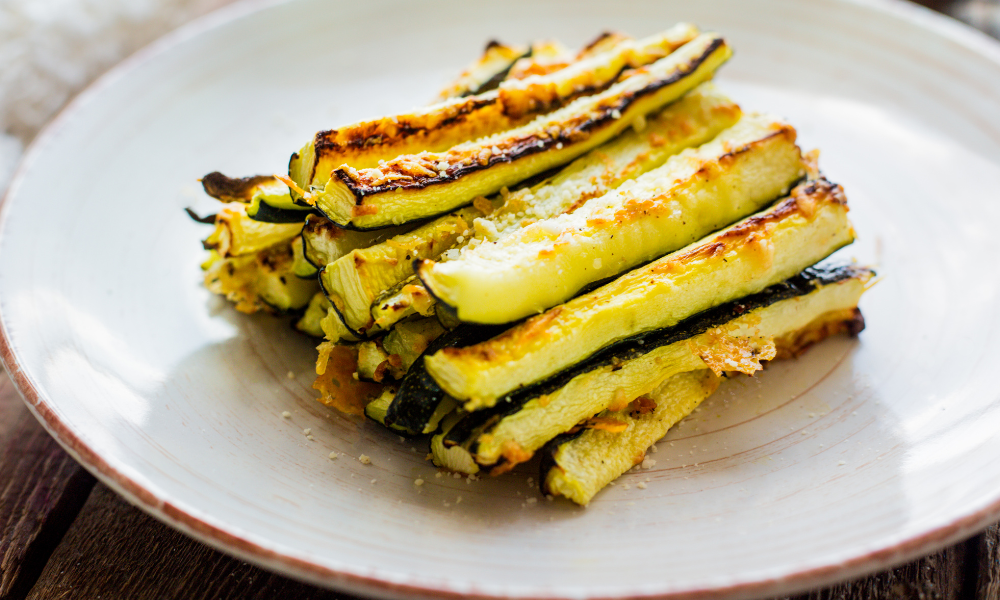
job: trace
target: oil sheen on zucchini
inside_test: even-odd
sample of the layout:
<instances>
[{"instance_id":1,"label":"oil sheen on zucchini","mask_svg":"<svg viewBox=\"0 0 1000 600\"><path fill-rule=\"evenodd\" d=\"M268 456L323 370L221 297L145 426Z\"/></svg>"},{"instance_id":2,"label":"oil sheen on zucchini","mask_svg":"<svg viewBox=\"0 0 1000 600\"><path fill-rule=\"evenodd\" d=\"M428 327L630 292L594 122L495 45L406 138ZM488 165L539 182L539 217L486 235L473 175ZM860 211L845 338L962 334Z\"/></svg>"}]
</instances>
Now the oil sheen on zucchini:
<instances>
[{"instance_id":1,"label":"oil sheen on zucchini","mask_svg":"<svg viewBox=\"0 0 1000 600\"><path fill-rule=\"evenodd\" d=\"M494 466L494 472L501 472L528 459L545 443L606 409L620 410L676 374L709 368L716 372L738 371L750 374L760 369L760 361L773 359L776 355L775 338L803 329L823 314L853 310L873 275L869 269L848 266L836 268L812 268L764 291L704 312L673 327L645 333L623 341L554 378L511 395L492 409L471 413L453 428L445 443L465 447L481 466Z\"/></svg>"},{"instance_id":2,"label":"oil sheen on zucchini","mask_svg":"<svg viewBox=\"0 0 1000 600\"><path fill-rule=\"evenodd\" d=\"M528 320L483 343L461 348L444 348L425 359L426 369L448 394L465 401L467 411L492 406L506 392L542 380L583 360L607 345L641 332L669 327L698 312L763 289L789 277L853 241L854 233L847 216L846 200L840 187L820 178L797 186L788 198L732 226L630 272L596 290L589 292Z\"/></svg>"},{"instance_id":3,"label":"oil sheen on zucchini","mask_svg":"<svg viewBox=\"0 0 1000 600\"><path fill-rule=\"evenodd\" d=\"M293 155L289 165L289 176L300 189L308 193L325 189L334 171L345 163L356 169L376 168L382 160L389 161L400 155L445 150L455 145L522 125L535 117L560 107L580 96L604 89L616 79L624 68L643 66L661 58L695 37L697 29L687 24L680 24L660 34L628 44L620 44L551 73L503 81L496 90L446 101L408 114L398 114L319 133L297 153Z\"/></svg>"},{"instance_id":4,"label":"oil sheen on zucchini","mask_svg":"<svg viewBox=\"0 0 1000 600\"><path fill-rule=\"evenodd\" d=\"M425 152L400 156L377 167L359 170L349 167L337 169L324 188L307 199L331 220L345 227L364 229L384 227L442 214L472 201L476 196L487 195L569 161L616 136L633 122L677 99L712 76L717 68L729 58L732 52L719 35L706 34L696 38L673 53L623 79L603 92L578 99L564 108L543 116L524 126L456 146L445 152Z\"/></svg>"},{"instance_id":5,"label":"oil sheen on zucchini","mask_svg":"<svg viewBox=\"0 0 1000 600\"><path fill-rule=\"evenodd\" d=\"M543 451L539 480L545 493L556 496L564 496L580 505L586 505L596 493L611 481L643 461L647 449L664 435L675 424L688 415L715 390L720 380L709 368L671 376L647 396L642 396L624 409L600 413L595 420L604 425L616 424L615 428L583 428L577 432L560 436L551 441ZM856 336L864 326L859 311L855 308L825 312L800 330L775 338L776 358L796 356L807 346L839 333L848 332Z\"/></svg>"},{"instance_id":6,"label":"oil sheen on zucchini","mask_svg":"<svg viewBox=\"0 0 1000 600\"><path fill-rule=\"evenodd\" d=\"M472 221L471 231L463 231L452 248L436 260L441 261L482 244L488 244L532 222L577 210L588 201L616 188L623 183L660 166L671 156L687 148L707 142L739 120L741 113L739 107L707 82L649 119L572 162L553 176L532 186L513 191L490 202L480 198L475 204L484 214ZM414 313L428 314L431 297L419 282L402 290L385 291L373 302L370 310L376 329L388 329L391 324ZM420 243L415 235L394 237L384 242L398 248ZM363 302L365 297L345 298L346 305ZM446 223L454 217L449 215L434 222Z\"/></svg>"},{"instance_id":7,"label":"oil sheen on zucchini","mask_svg":"<svg viewBox=\"0 0 1000 600\"><path fill-rule=\"evenodd\" d=\"M663 166L628 182L572 212L531 224L495 242L467 250L456 260L438 263L423 261L417 272L439 304L438 310L452 310L459 321L479 323L503 323L529 316L566 301L586 286L668 253L762 208L781 195L805 174L794 128L783 121L765 115L748 115L708 143L670 157Z\"/></svg>"}]
</instances>

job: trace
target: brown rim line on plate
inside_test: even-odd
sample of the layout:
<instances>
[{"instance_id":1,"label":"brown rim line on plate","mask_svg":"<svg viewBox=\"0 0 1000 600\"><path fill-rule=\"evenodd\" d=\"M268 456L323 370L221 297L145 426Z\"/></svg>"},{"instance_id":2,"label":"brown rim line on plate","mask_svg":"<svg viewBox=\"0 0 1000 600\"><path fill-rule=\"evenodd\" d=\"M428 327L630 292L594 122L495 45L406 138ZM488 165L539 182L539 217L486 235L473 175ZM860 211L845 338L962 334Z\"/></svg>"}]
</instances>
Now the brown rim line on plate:
<instances>
[{"instance_id":1,"label":"brown rim line on plate","mask_svg":"<svg viewBox=\"0 0 1000 600\"><path fill-rule=\"evenodd\" d=\"M68 426L22 370L12 347L5 320L0 326L0 352L5 366L35 415L67 451L102 481L152 516L191 535L215 548L273 569L323 585L341 588L354 593L372 593L388 597L456 597L493 598L473 591L409 585L330 568L267 548L249 538L232 534L190 508L175 505L142 486L95 452ZM1000 495L994 502L945 526L899 541L894 545L847 559L839 563L820 566L781 577L734 583L726 586L638 596L672 598L726 597L790 593L892 566L960 540L1000 518L1000 499ZM98 97L100 93L150 60L192 38L279 2L250 1L234 5L202 18L172 33L130 57L100 78L67 106L33 142L16 172L0 206L0 224L7 219L11 198L18 189L27 169L71 121L77 112ZM898 0L867 2L844 0L842 4L862 5L914 24L988 58L1000 66L1000 45L981 33L930 11ZM539 595L547 599L559 596Z\"/></svg>"}]
</instances>

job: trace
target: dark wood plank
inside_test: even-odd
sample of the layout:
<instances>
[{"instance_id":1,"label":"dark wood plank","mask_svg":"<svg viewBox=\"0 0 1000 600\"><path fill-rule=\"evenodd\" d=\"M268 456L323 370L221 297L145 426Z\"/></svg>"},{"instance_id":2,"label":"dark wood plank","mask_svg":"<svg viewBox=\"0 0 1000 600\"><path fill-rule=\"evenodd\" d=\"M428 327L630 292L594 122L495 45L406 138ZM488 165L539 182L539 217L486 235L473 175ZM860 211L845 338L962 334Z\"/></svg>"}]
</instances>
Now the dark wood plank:
<instances>
[{"instance_id":1,"label":"dark wood plank","mask_svg":"<svg viewBox=\"0 0 1000 600\"><path fill-rule=\"evenodd\" d=\"M31 414L18 395L6 373L0 370L0 600L22 598L31 587L78 511L95 480L71 459L44 430Z\"/></svg>"},{"instance_id":2,"label":"dark wood plank","mask_svg":"<svg viewBox=\"0 0 1000 600\"><path fill-rule=\"evenodd\" d=\"M347 599L352 596L326 591L279 576L222 554L171 529L124 502L106 487L98 484L28 596L29 600L47 600L55 598L89 598L143 600L181 599L190 600L261 599L291 598L307 600Z\"/></svg>"},{"instance_id":3,"label":"dark wood plank","mask_svg":"<svg viewBox=\"0 0 1000 600\"><path fill-rule=\"evenodd\" d=\"M975 593L974 597L980 600L1000 600L1000 525L993 525L975 538L977 557L975 583Z\"/></svg>"},{"instance_id":4,"label":"dark wood plank","mask_svg":"<svg viewBox=\"0 0 1000 600\"><path fill-rule=\"evenodd\" d=\"M894 569L797 596L794 600L839 600L843 599L902 600L961 600L974 597L975 581L969 567L975 565L979 538L975 537L942 551Z\"/></svg>"}]
</instances>

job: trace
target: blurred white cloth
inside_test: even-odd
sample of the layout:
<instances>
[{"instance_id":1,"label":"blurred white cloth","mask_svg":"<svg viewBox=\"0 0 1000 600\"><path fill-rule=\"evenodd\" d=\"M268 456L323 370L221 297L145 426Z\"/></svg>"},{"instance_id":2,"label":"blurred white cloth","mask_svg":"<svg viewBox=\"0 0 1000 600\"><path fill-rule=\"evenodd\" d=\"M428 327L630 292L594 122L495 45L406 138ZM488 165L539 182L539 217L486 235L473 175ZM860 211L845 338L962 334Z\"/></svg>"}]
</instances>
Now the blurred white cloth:
<instances>
[{"instance_id":1,"label":"blurred white cloth","mask_svg":"<svg viewBox=\"0 0 1000 600\"><path fill-rule=\"evenodd\" d=\"M232 0L0 0L0 143L0 194L6 187L7 181L24 147L51 118L77 93L94 79L127 56L174 28Z\"/></svg>"}]
</instances>

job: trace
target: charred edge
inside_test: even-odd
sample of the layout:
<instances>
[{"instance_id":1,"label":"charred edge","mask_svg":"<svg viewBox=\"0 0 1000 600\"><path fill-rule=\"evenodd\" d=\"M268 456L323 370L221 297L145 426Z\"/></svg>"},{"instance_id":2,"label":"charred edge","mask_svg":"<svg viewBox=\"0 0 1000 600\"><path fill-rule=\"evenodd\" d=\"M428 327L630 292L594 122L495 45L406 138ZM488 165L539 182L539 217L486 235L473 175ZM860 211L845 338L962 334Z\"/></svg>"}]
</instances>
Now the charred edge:
<instances>
[{"instance_id":1,"label":"charred edge","mask_svg":"<svg viewBox=\"0 0 1000 600\"><path fill-rule=\"evenodd\" d=\"M338 230L343 229L321 214L317 211L314 215L318 218L315 220L307 216L302 233L303 256L309 264L320 270L327 266L326 264L319 264L313 261L309 256L310 250L310 246L307 242L307 233L320 232L330 230Z\"/></svg>"},{"instance_id":2,"label":"charred edge","mask_svg":"<svg viewBox=\"0 0 1000 600\"><path fill-rule=\"evenodd\" d=\"M509 151L499 156L492 154L485 165L477 163L460 165L445 176L417 176L411 181L387 185L371 186L356 183L345 173L338 168L334 172L353 193L359 205L365 197L399 189L414 190L454 181L474 172L491 168L497 164L514 162L528 156L548 150L561 143L565 146L572 145L580 133L588 133L615 120L613 113L623 113L638 100L652 94L689 76L695 71L717 50L726 43L723 39L715 39L704 52L686 65L679 67L670 75L658 80L639 90L625 94L615 103L599 107L599 114L567 129L563 129L558 136L543 139L534 136L518 141Z\"/></svg>"},{"instance_id":3,"label":"charred edge","mask_svg":"<svg viewBox=\"0 0 1000 600\"><path fill-rule=\"evenodd\" d=\"M859 308L855 308L851 319L847 324L847 332L853 337L857 337L866 327L864 316Z\"/></svg>"},{"instance_id":4,"label":"charred edge","mask_svg":"<svg viewBox=\"0 0 1000 600\"><path fill-rule=\"evenodd\" d=\"M476 88L465 91L458 97L467 97L482 94L497 89L504 80L506 80L513 66L521 59L530 58L533 54L533 49L530 45L528 50L524 53L516 57L503 68L489 79ZM495 39L489 43L494 45L488 45L486 51L501 45Z\"/></svg>"},{"instance_id":5,"label":"charred edge","mask_svg":"<svg viewBox=\"0 0 1000 600\"><path fill-rule=\"evenodd\" d=\"M376 335L369 335L365 332L357 330L348 325L343 313L342 313L326 288L323 280L323 276L326 267L318 268L317 279L320 290L328 300L332 308L336 313L342 324L349 333L360 341L367 341L379 337L383 332L376 332Z\"/></svg>"},{"instance_id":6,"label":"charred edge","mask_svg":"<svg viewBox=\"0 0 1000 600\"><path fill-rule=\"evenodd\" d=\"M382 130L388 118L349 127L345 130L327 130L317 133L314 139L315 157L313 167L326 154L347 148L354 149L385 145L436 129L449 127L468 118L473 113L497 102L498 98L494 96L483 98L476 96L469 96L464 104L458 108L454 114L430 127L412 125L404 118L397 117L398 122L392 124L396 131L394 135L389 136ZM348 139L341 141L335 140L338 135L343 135Z\"/></svg>"},{"instance_id":7,"label":"charred edge","mask_svg":"<svg viewBox=\"0 0 1000 600\"><path fill-rule=\"evenodd\" d=\"M573 440L582 435L584 429L573 433L561 434L546 444L540 452L541 456L539 467L539 480L540 488L544 494L551 495L557 495L547 485L548 473L554 469L561 469L556 460L556 455L560 446Z\"/></svg>"},{"instance_id":8,"label":"charred edge","mask_svg":"<svg viewBox=\"0 0 1000 600\"><path fill-rule=\"evenodd\" d=\"M214 225L217 215L215 214L211 214L204 216L199 216L189 207L185 207L184 209L188 216L194 221L199 223L204 224Z\"/></svg>"},{"instance_id":9,"label":"charred edge","mask_svg":"<svg viewBox=\"0 0 1000 600\"><path fill-rule=\"evenodd\" d=\"M309 214L316 214L316 211L311 209L305 210L290 209L275 207L265 202L261 201L255 214L249 215L251 219L262 222L273 223L296 223L303 222Z\"/></svg>"},{"instance_id":10,"label":"charred edge","mask_svg":"<svg viewBox=\"0 0 1000 600\"><path fill-rule=\"evenodd\" d=\"M495 333L495 328L464 327L444 334L432 343L417 359L411 366L404 377L397 393L389 407L385 419L386 425L394 425L417 431L422 431L446 394L424 368L424 358L447 346L456 345L470 345L486 339Z\"/></svg>"},{"instance_id":11,"label":"charred edge","mask_svg":"<svg viewBox=\"0 0 1000 600\"><path fill-rule=\"evenodd\" d=\"M531 399L555 392L576 377L602 367L635 359L656 349L700 334L714 327L720 326L746 313L769 306L780 301L805 295L821 287L854 278L866 273L873 273L870 269L853 265L820 265L808 268L789 279L750 296L699 313L671 327L649 331L621 340L598 351L576 364L540 382L520 388L500 398L494 407L474 412L469 416L478 416L483 421L493 416L505 417L518 411Z\"/></svg>"},{"instance_id":12,"label":"charred edge","mask_svg":"<svg viewBox=\"0 0 1000 600\"><path fill-rule=\"evenodd\" d=\"M623 37L622 35L612 31L605 31L600 33L597 37L587 44L578 52L578 56L583 56L590 53L597 45L610 38L617 37Z\"/></svg>"},{"instance_id":13,"label":"charred edge","mask_svg":"<svg viewBox=\"0 0 1000 600\"><path fill-rule=\"evenodd\" d=\"M276 179L269 175L259 175L240 178L230 178L217 171L205 175L201 181L204 190L209 196L221 200L232 200L248 202L252 195L254 188L261 184L272 182Z\"/></svg>"}]
</instances>

